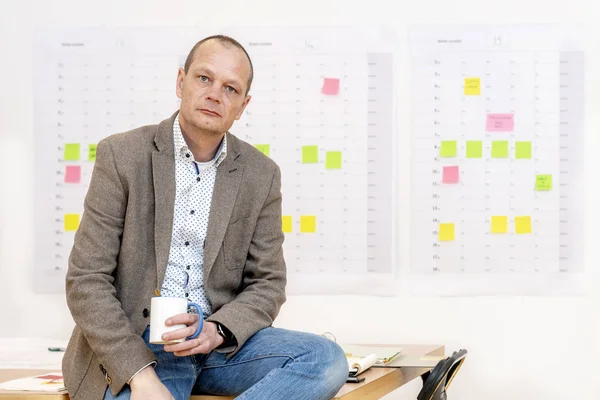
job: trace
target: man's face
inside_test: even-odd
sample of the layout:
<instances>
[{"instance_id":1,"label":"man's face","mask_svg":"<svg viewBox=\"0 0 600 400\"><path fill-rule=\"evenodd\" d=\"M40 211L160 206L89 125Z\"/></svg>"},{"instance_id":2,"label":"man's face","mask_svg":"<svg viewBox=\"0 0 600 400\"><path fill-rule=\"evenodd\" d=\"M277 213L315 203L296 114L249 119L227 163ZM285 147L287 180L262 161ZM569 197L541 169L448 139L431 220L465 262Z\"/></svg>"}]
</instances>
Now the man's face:
<instances>
[{"instance_id":1,"label":"man's face","mask_svg":"<svg viewBox=\"0 0 600 400\"><path fill-rule=\"evenodd\" d=\"M217 40L210 40L197 47L187 74L180 68L178 73L176 93L181 100L179 117L183 126L191 127L217 135L221 135L231 128L234 121L239 119L250 99L246 94L248 82L251 73L249 61L242 50L228 44L224 45Z\"/></svg>"}]
</instances>

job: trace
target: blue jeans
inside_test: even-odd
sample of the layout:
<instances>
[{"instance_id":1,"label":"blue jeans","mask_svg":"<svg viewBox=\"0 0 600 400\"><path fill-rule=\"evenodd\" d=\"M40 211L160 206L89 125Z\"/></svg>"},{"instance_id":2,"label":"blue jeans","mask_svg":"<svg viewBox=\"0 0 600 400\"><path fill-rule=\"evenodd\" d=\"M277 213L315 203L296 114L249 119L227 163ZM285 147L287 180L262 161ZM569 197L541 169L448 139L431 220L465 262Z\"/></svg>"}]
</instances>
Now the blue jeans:
<instances>
[{"instance_id":1,"label":"blue jeans","mask_svg":"<svg viewBox=\"0 0 600 400\"><path fill-rule=\"evenodd\" d=\"M143 337L149 347L156 355L159 360L154 370L176 400L189 400L191 393L237 396L239 400L261 399L259 400L282 399L291 400L298 399L307 400L332 399L344 383L348 375L348 364L343 350L334 342L318 335L270 327L256 332L229 361L225 355L214 351L207 355L202 354L193 356L179 357L163 350L163 345L149 344L149 328L144 332ZM104 399L128 400L130 396L130 386L126 386L115 398L107 388Z\"/></svg>"}]
</instances>

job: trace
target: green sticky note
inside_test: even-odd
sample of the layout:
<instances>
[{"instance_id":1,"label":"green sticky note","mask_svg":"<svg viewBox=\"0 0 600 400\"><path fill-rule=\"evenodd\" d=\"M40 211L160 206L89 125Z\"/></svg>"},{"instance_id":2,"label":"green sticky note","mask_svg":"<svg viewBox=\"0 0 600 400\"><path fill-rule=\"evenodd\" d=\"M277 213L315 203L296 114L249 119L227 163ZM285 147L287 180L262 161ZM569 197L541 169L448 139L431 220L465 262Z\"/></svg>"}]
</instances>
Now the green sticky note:
<instances>
[{"instance_id":1,"label":"green sticky note","mask_svg":"<svg viewBox=\"0 0 600 400\"><path fill-rule=\"evenodd\" d=\"M548 174L538 174L540 175L536 175L536 177L535 190L542 191L548 191L552 189L552 175Z\"/></svg>"},{"instance_id":2,"label":"green sticky note","mask_svg":"<svg viewBox=\"0 0 600 400\"><path fill-rule=\"evenodd\" d=\"M508 158L508 141L493 141L492 144L492 158Z\"/></svg>"},{"instance_id":3,"label":"green sticky note","mask_svg":"<svg viewBox=\"0 0 600 400\"><path fill-rule=\"evenodd\" d=\"M482 158L482 141L467 141L466 144L466 157L469 158Z\"/></svg>"},{"instance_id":4,"label":"green sticky note","mask_svg":"<svg viewBox=\"0 0 600 400\"><path fill-rule=\"evenodd\" d=\"M309 146L303 146L302 149L302 163L317 163L318 161L318 146L314 146L313 145Z\"/></svg>"},{"instance_id":5,"label":"green sticky note","mask_svg":"<svg viewBox=\"0 0 600 400\"><path fill-rule=\"evenodd\" d=\"M339 151L328 151L326 154L326 169L341 169L342 167L342 153Z\"/></svg>"},{"instance_id":6,"label":"green sticky note","mask_svg":"<svg viewBox=\"0 0 600 400\"><path fill-rule=\"evenodd\" d=\"M440 151L440 156L443 157L454 157L456 156L457 148L457 142L455 141L443 141L441 142Z\"/></svg>"},{"instance_id":7,"label":"green sticky note","mask_svg":"<svg viewBox=\"0 0 600 400\"><path fill-rule=\"evenodd\" d=\"M515 158L518 159L531 159L531 142L516 142L515 145Z\"/></svg>"},{"instance_id":8,"label":"green sticky note","mask_svg":"<svg viewBox=\"0 0 600 400\"><path fill-rule=\"evenodd\" d=\"M260 151L267 156L270 156L270 145L268 144L255 144L254 146Z\"/></svg>"},{"instance_id":9,"label":"green sticky note","mask_svg":"<svg viewBox=\"0 0 600 400\"><path fill-rule=\"evenodd\" d=\"M97 144L89 144L88 149L88 161L96 161L96 156Z\"/></svg>"},{"instance_id":10,"label":"green sticky note","mask_svg":"<svg viewBox=\"0 0 600 400\"><path fill-rule=\"evenodd\" d=\"M71 144L66 144L64 150L64 160L69 161L76 161L80 159L80 144L69 143Z\"/></svg>"}]
</instances>

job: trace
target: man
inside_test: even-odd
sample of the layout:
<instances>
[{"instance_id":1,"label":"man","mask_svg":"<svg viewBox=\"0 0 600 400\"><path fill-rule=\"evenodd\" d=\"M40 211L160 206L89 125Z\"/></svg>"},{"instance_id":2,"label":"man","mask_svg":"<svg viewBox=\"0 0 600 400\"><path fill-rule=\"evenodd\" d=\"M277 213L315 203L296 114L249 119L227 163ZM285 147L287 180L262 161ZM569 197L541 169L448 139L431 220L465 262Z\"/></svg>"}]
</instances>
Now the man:
<instances>
[{"instance_id":1,"label":"man","mask_svg":"<svg viewBox=\"0 0 600 400\"><path fill-rule=\"evenodd\" d=\"M234 121L239 119L248 103L253 71L251 60L241 45L227 36L213 36L200 41L190 52L184 68L178 71L176 91L181 103L179 111L163 122L106 138L98 144L96 164L85 202L85 210L71 253L66 281L67 301L76 325L62 363L65 380L71 399L189 399L191 391L229 395L241 394L239 399L324 399L333 397L348 377L348 365L342 349L333 342L316 335L270 327L285 299L286 272L282 249L280 170L272 160L228 132ZM151 297L156 295L185 297L201 305L205 319L200 336L174 345L155 345L148 342ZM185 323L188 327L163 335L164 340L188 338L198 327L198 315L182 314L171 317L167 324Z\"/></svg>"}]
</instances>

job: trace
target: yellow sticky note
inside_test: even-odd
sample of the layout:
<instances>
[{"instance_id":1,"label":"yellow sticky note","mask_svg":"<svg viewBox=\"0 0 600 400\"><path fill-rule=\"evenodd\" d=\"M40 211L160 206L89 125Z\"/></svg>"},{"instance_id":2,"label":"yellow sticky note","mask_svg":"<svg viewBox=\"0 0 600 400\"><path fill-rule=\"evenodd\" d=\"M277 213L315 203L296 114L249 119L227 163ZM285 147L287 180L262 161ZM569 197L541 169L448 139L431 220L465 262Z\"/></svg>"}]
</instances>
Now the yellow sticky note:
<instances>
[{"instance_id":1,"label":"yellow sticky note","mask_svg":"<svg viewBox=\"0 0 600 400\"><path fill-rule=\"evenodd\" d=\"M550 174L538 174L537 176L536 174L535 190L540 191L548 191L552 189L552 175Z\"/></svg>"},{"instance_id":2,"label":"yellow sticky note","mask_svg":"<svg viewBox=\"0 0 600 400\"><path fill-rule=\"evenodd\" d=\"M515 142L515 158L518 159L531 159L532 157L532 151L531 142L529 141L524 142L520 141L516 141L518 142Z\"/></svg>"},{"instance_id":3,"label":"yellow sticky note","mask_svg":"<svg viewBox=\"0 0 600 400\"><path fill-rule=\"evenodd\" d=\"M492 216L491 219L491 233L507 233L508 231L508 217L506 216Z\"/></svg>"},{"instance_id":4,"label":"yellow sticky note","mask_svg":"<svg viewBox=\"0 0 600 400\"><path fill-rule=\"evenodd\" d=\"M530 233L532 232L531 223L531 217L529 216L517 216L519 217L515 217L515 230L516 234L525 234Z\"/></svg>"},{"instance_id":5,"label":"yellow sticky note","mask_svg":"<svg viewBox=\"0 0 600 400\"><path fill-rule=\"evenodd\" d=\"M453 241L455 237L455 227L454 223L440 223L439 225L439 229L438 233L439 241Z\"/></svg>"},{"instance_id":6,"label":"yellow sticky note","mask_svg":"<svg viewBox=\"0 0 600 400\"><path fill-rule=\"evenodd\" d=\"M342 152L338 151L328 151L326 154L326 169L341 169L342 167Z\"/></svg>"},{"instance_id":7,"label":"yellow sticky note","mask_svg":"<svg viewBox=\"0 0 600 400\"><path fill-rule=\"evenodd\" d=\"M292 232L292 216L282 216L282 229L284 233L288 233Z\"/></svg>"},{"instance_id":8,"label":"yellow sticky note","mask_svg":"<svg viewBox=\"0 0 600 400\"><path fill-rule=\"evenodd\" d=\"M480 95L481 91L480 78L465 78L464 83L464 94L467 95Z\"/></svg>"},{"instance_id":9,"label":"yellow sticky note","mask_svg":"<svg viewBox=\"0 0 600 400\"><path fill-rule=\"evenodd\" d=\"M317 163L318 161L318 146L314 146L313 145L309 146L303 146L302 149L302 163Z\"/></svg>"},{"instance_id":10,"label":"yellow sticky note","mask_svg":"<svg viewBox=\"0 0 600 400\"><path fill-rule=\"evenodd\" d=\"M65 144L64 151L64 160L67 161L76 161L80 159L80 144L76 143L68 143L70 144Z\"/></svg>"},{"instance_id":11,"label":"yellow sticky note","mask_svg":"<svg viewBox=\"0 0 600 400\"><path fill-rule=\"evenodd\" d=\"M455 140L453 141L441 141L440 150L440 156L443 157L455 157L457 152L457 141Z\"/></svg>"},{"instance_id":12,"label":"yellow sticky note","mask_svg":"<svg viewBox=\"0 0 600 400\"><path fill-rule=\"evenodd\" d=\"M492 141L492 158L507 158L509 153L508 146L508 141Z\"/></svg>"},{"instance_id":13,"label":"yellow sticky note","mask_svg":"<svg viewBox=\"0 0 600 400\"><path fill-rule=\"evenodd\" d=\"M316 231L316 216L301 216L300 219L300 231L303 233L315 233Z\"/></svg>"},{"instance_id":14,"label":"yellow sticky note","mask_svg":"<svg viewBox=\"0 0 600 400\"><path fill-rule=\"evenodd\" d=\"M64 217L64 230L67 231L75 231L78 229L79 225L79 214L65 214Z\"/></svg>"},{"instance_id":15,"label":"yellow sticky note","mask_svg":"<svg viewBox=\"0 0 600 400\"><path fill-rule=\"evenodd\" d=\"M267 156L270 156L270 145L268 144L255 144L254 146L260 151Z\"/></svg>"},{"instance_id":16,"label":"yellow sticky note","mask_svg":"<svg viewBox=\"0 0 600 400\"><path fill-rule=\"evenodd\" d=\"M467 141L466 144L466 157L469 158L482 158L482 141Z\"/></svg>"},{"instance_id":17,"label":"yellow sticky note","mask_svg":"<svg viewBox=\"0 0 600 400\"><path fill-rule=\"evenodd\" d=\"M92 161L92 162L96 161L96 158L97 144L89 144L88 149L88 161Z\"/></svg>"}]
</instances>

